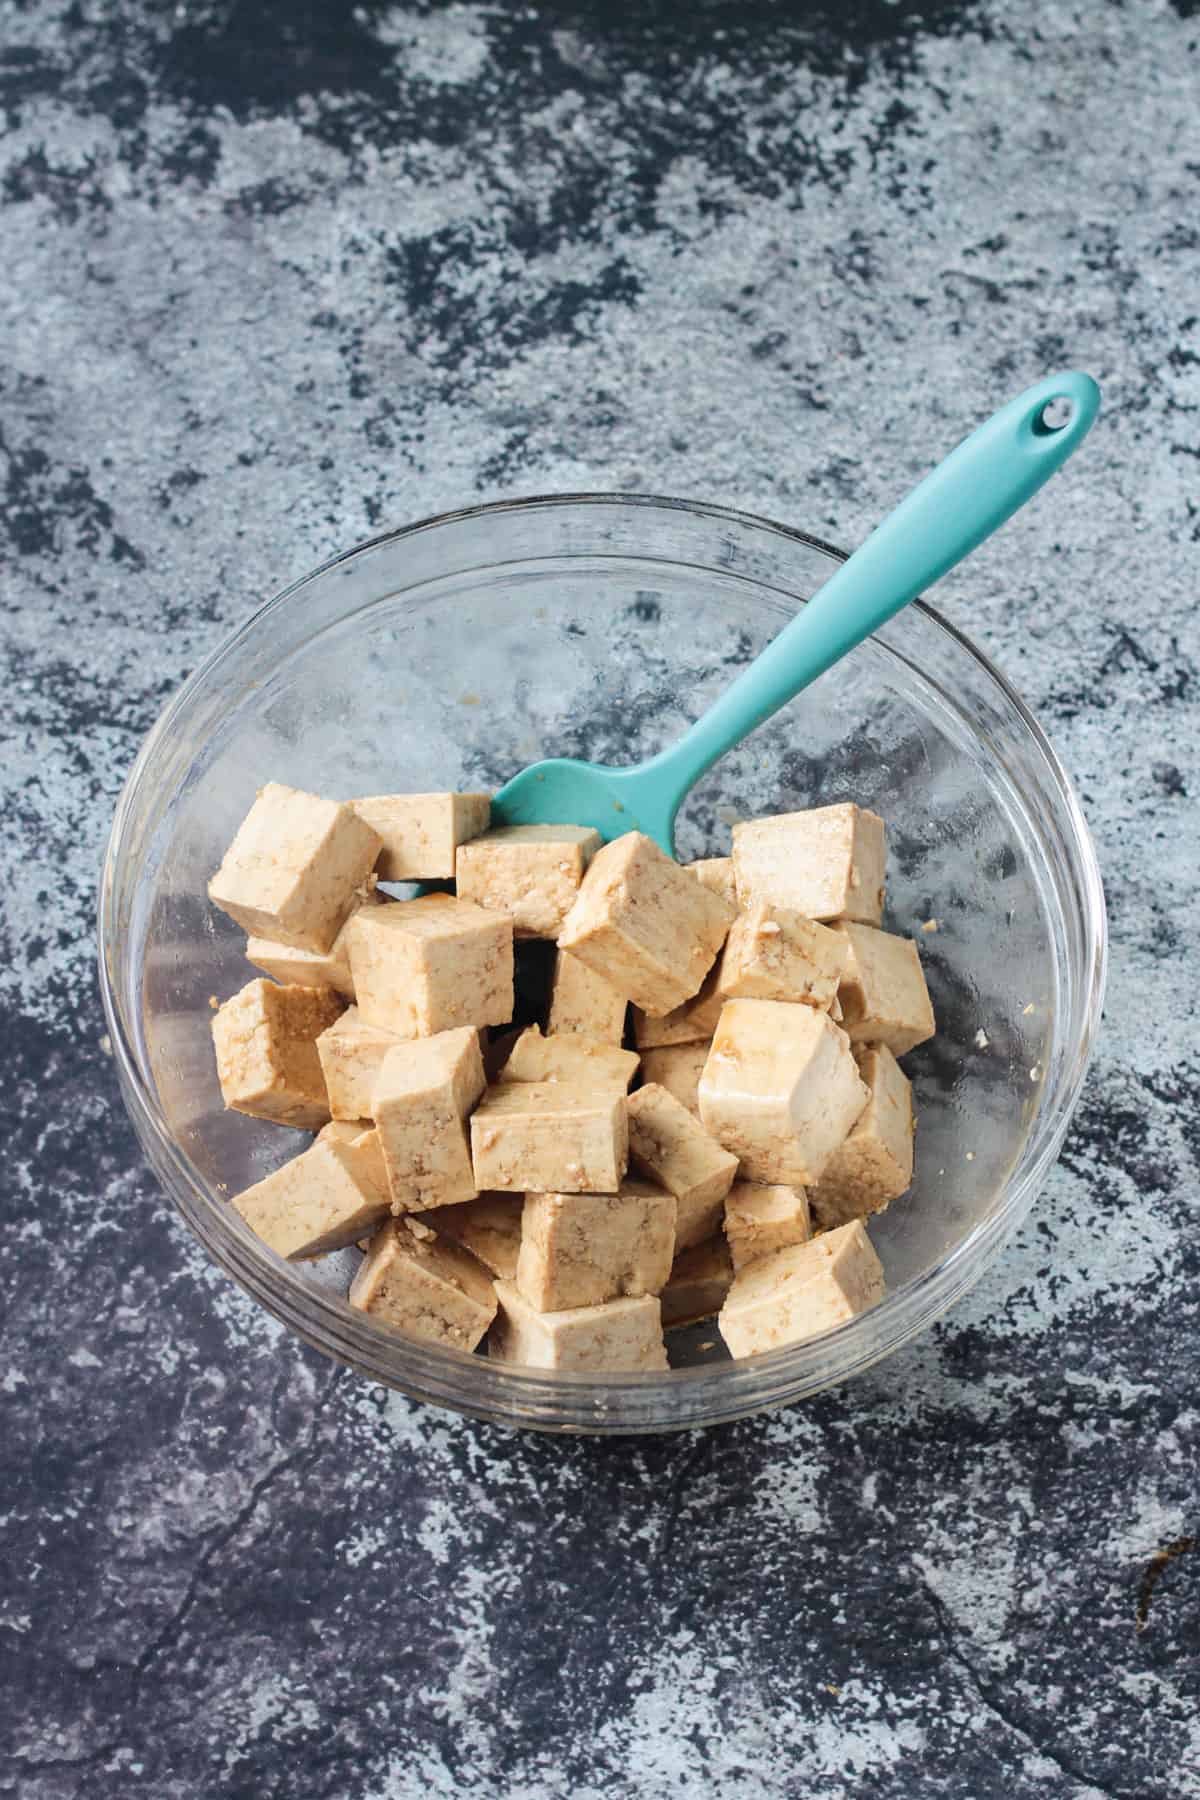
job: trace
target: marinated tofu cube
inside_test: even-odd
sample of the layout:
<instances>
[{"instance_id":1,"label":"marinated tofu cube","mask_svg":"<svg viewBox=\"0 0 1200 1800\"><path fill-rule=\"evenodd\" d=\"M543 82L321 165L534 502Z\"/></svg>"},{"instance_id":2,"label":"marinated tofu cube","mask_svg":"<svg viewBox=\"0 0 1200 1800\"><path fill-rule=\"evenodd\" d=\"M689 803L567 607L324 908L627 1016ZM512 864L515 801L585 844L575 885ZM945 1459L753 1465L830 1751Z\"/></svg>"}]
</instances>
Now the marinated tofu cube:
<instances>
[{"instance_id":1,"label":"marinated tofu cube","mask_svg":"<svg viewBox=\"0 0 1200 1800\"><path fill-rule=\"evenodd\" d=\"M373 1239L349 1292L349 1303L379 1324L414 1338L471 1352L479 1344L495 1317L497 1306L496 1288L484 1268L462 1247L413 1228L407 1219L389 1220Z\"/></svg>"},{"instance_id":2,"label":"marinated tofu cube","mask_svg":"<svg viewBox=\"0 0 1200 1800\"><path fill-rule=\"evenodd\" d=\"M351 1006L317 1038L316 1047L328 1097L329 1110L335 1120L357 1120L372 1118L374 1089L382 1063L389 1049L404 1041L397 1034L366 1023L357 1007Z\"/></svg>"},{"instance_id":3,"label":"marinated tofu cube","mask_svg":"<svg viewBox=\"0 0 1200 1800\"><path fill-rule=\"evenodd\" d=\"M761 901L752 901L732 925L714 979L714 995L719 1003L728 998L753 998L807 1004L830 1011L849 955L842 935L789 909Z\"/></svg>"},{"instance_id":4,"label":"marinated tofu cube","mask_svg":"<svg viewBox=\"0 0 1200 1800\"><path fill-rule=\"evenodd\" d=\"M819 1178L835 1149L848 1135L869 1098L844 1032L823 1013L811 1007L763 1000L737 999L726 1002L699 1085L700 1116L707 1131L740 1159L742 1176L758 1183L808 1186Z\"/></svg>"},{"instance_id":5,"label":"marinated tofu cube","mask_svg":"<svg viewBox=\"0 0 1200 1800\"><path fill-rule=\"evenodd\" d=\"M208 887L209 897L252 937L319 953L330 951L377 859L382 844L378 834L349 807L274 782L263 786Z\"/></svg>"},{"instance_id":6,"label":"marinated tofu cube","mask_svg":"<svg viewBox=\"0 0 1200 1800\"><path fill-rule=\"evenodd\" d=\"M806 1242L782 1249L738 1271L720 1314L719 1330L733 1358L743 1358L815 1337L865 1312L884 1297L883 1269L860 1220Z\"/></svg>"},{"instance_id":7,"label":"marinated tofu cube","mask_svg":"<svg viewBox=\"0 0 1200 1800\"><path fill-rule=\"evenodd\" d=\"M701 859L685 866L686 872L724 900L735 911L739 905L737 893L733 860L731 856Z\"/></svg>"},{"instance_id":8,"label":"marinated tofu cube","mask_svg":"<svg viewBox=\"0 0 1200 1800\"><path fill-rule=\"evenodd\" d=\"M583 1088L614 1088L624 1094L638 1069L638 1055L615 1045L573 1034L543 1036L535 1024L520 1034L498 1074L500 1082L556 1082Z\"/></svg>"},{"instance_id":9,"label":"marinated tofu cube","mask_svg":"<svg viewBox=\"0 0 1200 1800\"><path fill-rule=\"evenodd\" d=\"M470 1134L476 1185L482 1191L525 1192L616 1193L627 1170L628 1138L625 1096L612 1090L576 1089L563 1084L510 1082L491 1087L470 1120Z\"/></svg>"},{"instance_id":10,"label":"marinated tofu cube","mask_svg":"<svg viewBox=\"0 0 1200 1800\"><path fill-rule=\"evenodd\" d=\"M329 988L283 987L261 978L253 980L220 1007L211 1023L223 1103L229 1108L284 1125L315 1131L330 1118L330 1108L315 1039L337 1019L345 1003Z\"/></svg>"},{"instance_id":11,"label":"marinated tofu cube","mask_svg":"<svg viewBox=\"0 0 1200 1800\"><path fill-rule=\"evenodd\" d=\"M733 827L733 859L740 906L759 900L787 908L813 920L847 919L879 925L884 903L886 848L883 821L875 814L852 804L841 804L741 823Z\"/></svg>"},{"instance_id":12,"label":"marinated tofu cube","mask_svg":"<svg viewBox=\"0 0 1200 1800\"><path fill-rule=\"evenodd\" d=\"M665 1014L698 992L720 949L733 918L733 909L719 896L689 876L648 837L632 831L603 846L594 856L559 938L559 943L651 1015Z\"/></svg>"},{"instance_id":13,"label":"marinated tofu cube","mask_svg":"<svg viewBox=\"0 0 1200 1800\"><path fill-rule=\"evenodd\" d=\"M727 1195L737 1173L738 1159L714 1141L686 1108L662 1086L654 1084L641 1087L628 1101L630 1158L635 1167L674 1196L678 1207L675 1242L677 1250L691 1248L720 1230Z\"/></svg>"},{"instance_id":14,"label":"marinated tofu cube","mask_svg":"<svg viewBox=\"0 0 1200 1800\"><path fill-rule=\"evenodd\" d=\"M790 1245L807 1242L813 1236L808 1195L802 1187L736 1182L725 1201L724 1230L735 1271Z\"/></svg>"},{"instance_id":15,"label":"marinated tofu cube","mask_svg":"<svg viewBox=\"0 0 1200 1800\"><path fill-rule=\"evenodd\" d=\"M660 1296L663 1327L669 1329L693 1323L718 1314L733 1281L734 1271L729 1249L724 1236L717 1236L680 1253L675 1259L667 1283Z\"/></svg>"},{"instance_id":16,"label":"marinated tofu cube","mask_svg":"<svg viewBox=\"0 0 1200 1800\"><path fill-rule=\"evenodd\" d=\"M630 1177L615 1195L530 1193L525 1197L516 1285L524 1300L541 1313L593 1306L618 1297L658 1294L668 1278L674 1254L676 1203L672 1196L650 1183Z\"/></svg>"},{"instance_id":17,"label":"marinated tofu cube","mask_svg":"<svg viewBox=\"0 0 1200 1800\"><path fill-rule=\"evenodd\" d=\"M490 819L490 794L478 792L460 793L402 794L362 797L348 803L379 836L382 848L376 871L380 879L393 882L454 878L457 848L487 830Z\"/></svg>"},{"instance_id":18,"label":"marinated tofu cube","mask_svg":"<svg viewBox=\"0 0 1200 1800\"><path fill-rule=\"evenodd\" d=\"M472 1199L478 1191L473 1175L465 1120L486 1086L477 1031L468 1026L427 1038L395 1045L385 1055L374 1090L373 1112L386 1164L393 1211L399 1213L415 1212Z\"/></svg>"},{"instance_id":19,"label":"marinated tofu cube","mask_svg":"<svg viewBox=\"0 0 1200 1800\"><path fill-rule=\"evenodd\" d=\"M668 1366L663 1338L659 1300L653 1296L618 1298L597 1306L554 1312L539 1312L528 1304L512 1284L497 1282L499 1309L489 1340L489 1357L495 1361L553 1370L601 1373L666 1370Z\"/></svg>"},{"instance_id":20,"label":"marinated tofu cube","mask_svg":"<svg viewBox=\"0 0 1200 1800\"><path fill-rule=\"evenodd\" d=\"M511 917L515 936L556 939L568 912L577 898L586 868L602 843L599 832L581 826L536 824L496 827L459 848L456 859L456 886L459 897Z\"/></svg>"},{"instance_id":21,"label":"marinated tofu cube","mask_svg":"<svg viewBox=\"0 0 1200 1800\"><path fill-rule=\"evenodd\" d=\"M556 955L546 1030L551 1035L574 1033L601 1041L620 1044L623 1039L628 1001L625 995L568 952L559 950Z\"/></svg>"},{"instance_id":22,"label":"marinated tofu cube","mask_svg":"<svg viewBox=\"0 0 1200 1800\"><path fill-rule=\"evenodd\" d=\"M711 1039L719 1019L725 997L718 992L717 981L721 964L719 958L695 996L661 1017L653 1017L635 1006L632 1010L632 1023L635 1042L640 1050L678 1044L701 1042Z\"/></svg>"},{"instance_id":23,"label":"marinated tofu cube","mask_svg":"<svg viewBox=\"0 0 1200 1800\"><path fill-rule=\"evenodd\" d=\"M383 898L370 889L356 896L354 907L338 933L329 951L322 953L276 943L260 936L247 938L245 959L283 985L329 986L351 1002L355 997L346 936L349 921L361 907L383 905Z\"/></svg>"},{"instance_id":24,"label":"marinated tofu cube","mask_svg":"<svg viewBox=\"0 0 1200 1800\"><path fill-rule=\"evenodd\" d=\"M268 1247L287 1260L303 1260L342 1248L373 1231L388 1214L389 1200L372 1175L370 1161L349 1144L324 1138L236 1197L232 1204L250 1227Z\"/></svg>"},{"instance_id":25,"label":"marinated tofu cube","mask_svg":"<svg viewBox=\"0 0 1200 1800\"><path fill-rule=\"evenodd\" d=\"M437 894L359 912L350 923L348 936L351 965L360 1016L365 1023L386 1029L407 1040L466 1026L505 1025L514 1013L512 921L450 896Z\"/></svg>"},{"instance_id":26,"label":"marinated tofu cube","mask_svg":"<svg viewBox=\"0 0 1200 1800\"><path fill-rule=\"evenodd\" d=\"M645 1049L641 1053L641 1071L645 1085L656 1084L664 1088L699 1119L699 1082L706 1064L711 1044L710 1040L693 1043Z\"/></svg>"},{"instance_id":27,"label":"marinated tofu cube","mask_svg":"<svg viewBox=\"0 0 1200 1800\"><path fill-rule=\"evenodd\" d=\"M346 1120L334 1119L318 1132L317 1143L333 1142L344 1146L351 1167L364 1189L372 1189L390 1207L390 1192L382 1146L377 1129L369 1119Z\"/></svg>"},{"instance_id":28,"label":"marinated tofu cube","mask_svg":"<svg viewBox=\"0 0 1200 1800\"><path fill-rule=\"evenodd\" d=\"M861 925L848 924L838 927L848 946L847 964L838 990L845 1029L852 1042L883 1043L898 1057L935 1035L935 1018L915 941Z\"/></svg>"},{"instance_id":29,"label":"marinated tofu cube","mask_svg":"<svg viewBox=\"0 0 1200 1800\"><path fill-rule=\"evenodd\" d=\"M483 1193L473 1200L427 1211L421 1215L421 1222L428 1225L441 1237L455 1242L478 1258L495 1276L511 1281L515 1277L521 1240L521 1225L524 1197L518 1194Z\"/></svg>"},{"instance_id":30,"label":"marinated tofu cube","mask_svg":"<svg viewBox=\"0 0 1200 1800\"><path fill-rule=\"evenodd\" d=\"M907 1190L912 1183L914 1122L911 1084L886 1045L865 1046L857 1055L859 1070L871 1094L865 1109L844 1143L834 1153L810 1196L814 1220L824 1230L882 1210Z\"/></svg>"}]
</instances>

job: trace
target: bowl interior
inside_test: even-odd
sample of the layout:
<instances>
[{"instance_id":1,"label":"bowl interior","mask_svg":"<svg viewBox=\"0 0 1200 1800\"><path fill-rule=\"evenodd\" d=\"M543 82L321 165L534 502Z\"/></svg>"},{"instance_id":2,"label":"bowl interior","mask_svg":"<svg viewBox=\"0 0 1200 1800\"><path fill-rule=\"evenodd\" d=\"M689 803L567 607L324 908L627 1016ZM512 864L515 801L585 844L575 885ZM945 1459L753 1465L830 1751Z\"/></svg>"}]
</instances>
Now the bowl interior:
<instances>
[{"instance_id":1,"label":"bowl interior","mask_svg":"<svg viewBox=\"0 0 1200 1800\"><path fill-rule=\"evenodd\" d=\"M774 544L714 514L698 542L649 507L546 533L534 522L515 533L499 508L489 531L457 520L375 544L311 577L262 612L212 661L148 749L138 778L155 799L126 823L122 852L138 869L124 917L122 983L141 998L131 1031L167 1128L214 1207L301 1148L301 1136L223 1110L210 1046L211 995L222 1000L253 976L236 926L207 902L204 887L259 786L270 778L329 795L499 785L524 764L556 753L621 763L648 756L674 739L763 647L829 572L837 553L781 532ZM893 1290L929 1274L1004 1203L1007 1183L1034 1133L1050 1070L1069 1052L1069 907L1047 846L1045 782L1023 721L985 667L932 613L912 608L719 763L688 800L677 830L680 858L727 853L734 820L853 798L883 814L889 829L888 928L917 936L939 1020L938 1037L907 1059L919 1111L915 1187L869 1226ZM357 1252L299 1269L316 1288L346 1290ZM682 1365L722 1356L711 1327L680 1335L672 1359Z\"/></svg>"}]
</instances>

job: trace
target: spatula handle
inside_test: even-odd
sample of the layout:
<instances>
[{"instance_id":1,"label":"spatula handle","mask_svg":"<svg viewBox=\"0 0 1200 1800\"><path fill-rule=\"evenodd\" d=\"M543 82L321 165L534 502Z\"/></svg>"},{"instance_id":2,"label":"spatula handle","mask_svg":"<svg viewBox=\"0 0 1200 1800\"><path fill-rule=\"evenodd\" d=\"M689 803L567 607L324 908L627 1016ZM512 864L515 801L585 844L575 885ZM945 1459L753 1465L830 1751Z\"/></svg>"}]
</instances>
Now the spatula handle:
<instances>
[{"instance_id":1,"label":"spatula handle","mask_svg":"<svg viewBox=\"0 0 1200 1800\"><path fill-rule=\"evenodd\" d=\"M966 556L1028 500L1076 449L1098 414L1099 388L1087 373L1067 372L1041 381L1003 407L954 449L893 511L688 732L650 765L678 787L679 799L711 764ZM1052 415L1066 403L1070 415L1060 424Z\"/></svg>"}]
</instances>

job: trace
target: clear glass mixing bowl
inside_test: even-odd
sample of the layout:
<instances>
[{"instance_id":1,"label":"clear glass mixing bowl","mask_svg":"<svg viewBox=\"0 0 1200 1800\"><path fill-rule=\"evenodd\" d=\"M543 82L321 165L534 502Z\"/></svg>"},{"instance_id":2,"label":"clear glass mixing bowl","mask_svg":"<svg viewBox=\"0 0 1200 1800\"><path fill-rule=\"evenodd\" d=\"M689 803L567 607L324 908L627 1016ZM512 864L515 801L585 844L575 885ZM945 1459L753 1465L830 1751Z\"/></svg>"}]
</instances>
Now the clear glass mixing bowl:
<instances>
[{"instance_id":1,"label":"clear glass mixing bowl","mask_svg":"<svg viewBox=\"0 0 1200 1800\"><path fill-rule=\"evenodd\" d=\"M918 938L939 1020L938 1037L908 1058L919 1110L915 1188L870 1225L889 1283L880 1307L823 1337L737 1364L725 1358L710 1322L678 1336L669 1374L596 1377L527 1371L388 1334L344 1303L355 1251L309 1265L288 1265L263 1248L226 1200L302 1147L300 1136L222 1109L211 1046L209 996L228 996L252 976L237 927L206 901L206 882L260 784L271 778L328 795L496 786L525 764L555 753L617 763L648 757L680 734L831 573L840 553L800 532L718 507L641 496L577 495L498 503L432 519L377 539L327 564L263 607L190 678L147 738L118 803L99 906L101 981L124 1097L146 1152L181 1214L217 1261L263 1304L315 1347L408 1394L488 1419L560 1431L624 1432L696 1427L795 1400L866 1368L918 1333L976 1281L1026 1212L1058 1151L1076 1102L1100 1015L1105 957L1105 905L1091 841L1071 784L1033 717L987 660L928 606L912 606L713 769L680 814L680 857L726 853L734 819L855 798L889 823L889 925Z\"/></svg>"}]
</instances>

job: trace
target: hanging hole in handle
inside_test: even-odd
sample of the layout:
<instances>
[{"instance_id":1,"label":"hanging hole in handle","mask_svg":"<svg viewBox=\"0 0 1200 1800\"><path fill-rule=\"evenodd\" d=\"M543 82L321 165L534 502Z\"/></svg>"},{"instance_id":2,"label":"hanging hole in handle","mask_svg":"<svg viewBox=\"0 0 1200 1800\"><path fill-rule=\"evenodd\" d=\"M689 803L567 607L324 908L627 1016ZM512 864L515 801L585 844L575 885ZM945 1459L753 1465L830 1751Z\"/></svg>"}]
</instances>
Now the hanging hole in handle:
<instances>
[{"instance_id":1,"label":"hanging hole in handle","mask_svg":"<svg viewBox=\"0 0 1200 1800\"><path fill-rule=\"evenodd\" d=\"M1075 410L1073 401L1066 396L1052 397L1043 405L1033 423L1032 429L1036 435L1045 436L1052 435L1062 430L1071 422Z\"/></svg>"}]
</instances>

